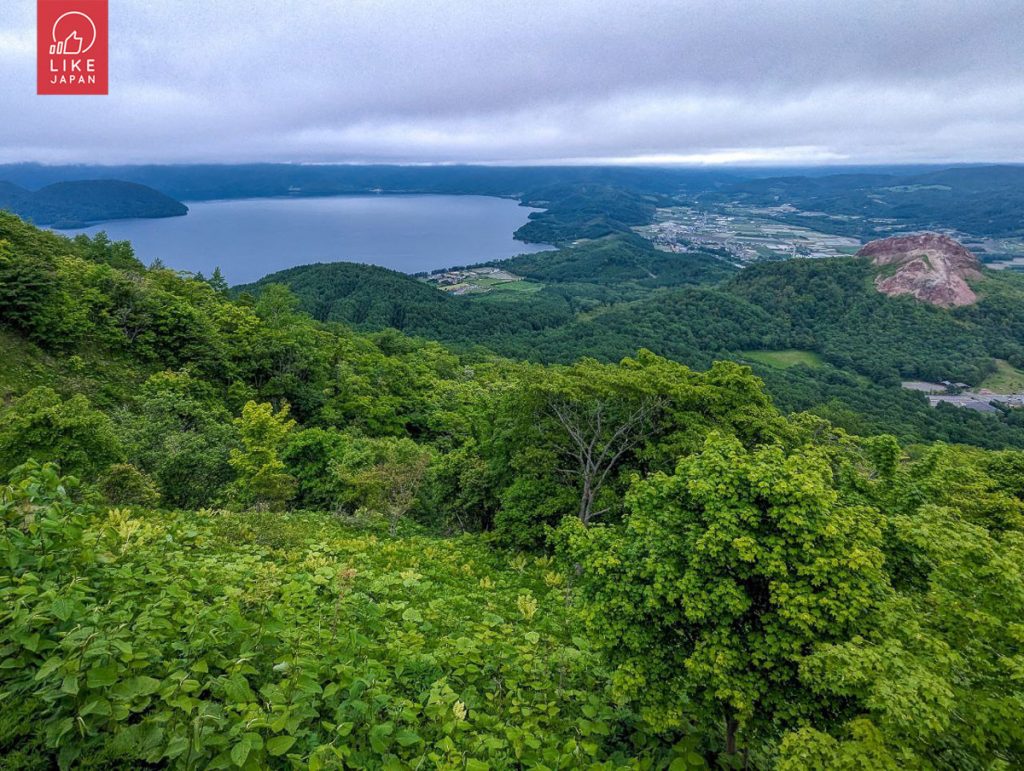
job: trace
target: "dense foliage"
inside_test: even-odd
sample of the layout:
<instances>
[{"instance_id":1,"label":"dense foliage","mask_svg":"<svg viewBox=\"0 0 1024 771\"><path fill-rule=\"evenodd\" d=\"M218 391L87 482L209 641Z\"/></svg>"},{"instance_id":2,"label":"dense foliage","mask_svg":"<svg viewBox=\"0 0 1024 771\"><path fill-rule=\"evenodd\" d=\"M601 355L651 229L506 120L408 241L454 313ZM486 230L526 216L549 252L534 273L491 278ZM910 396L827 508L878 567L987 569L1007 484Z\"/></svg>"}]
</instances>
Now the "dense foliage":
<instances>
[{"instance_id":1,"label":"dense foliage","mask_svg":"<svg viewBox=\"0 0 1024 771\"><path fill-rule=\"evenodd\" d=\"M872 398L847 369L799 366L777 373L784 397L819 414L783 414L747 365L712 359L720 352L801 344L860 373L862 330L838 330L870 313L861 265L837 261L834 283L814 268L791 268L826 298L785 297L767 269L738 277L722 288L629 288L643 296L574 313L571 324L534 334L539 348L513 361L467 344L456 350L391 329L369 332L304 314L299 299L280 283L231 297L222 283L137 263L128 244L58 237L0 213L0 471L9 482L0 492L0 768L518 768L1009 768L1023 765L1024 668L1024 463L1021 453L944 445L904 446L891 436L864 436L884 425L827 398L841 387L848 398ZM941 330L1013 325L1015 281L1006 278L986 285L1000 316L980 306L951 314L897 303L892 313ZM965 436L1000 440L1014 441L1010 419L960 424ZM909 403L892 409L908 431L947 430L963 413L919 425ZM601 345L593 359L566 354L572 346ZM493 315L505 300L496 295L473 300ZM975 362L967 349L950 353L951 367ZM1012 331L993 341L1012 360ZM630 346L631 335L647 337L658 352ZM699 371L657 353L698 358Z\"/></svg>"},{"instance_id":2,"label":"dense foliage","mask_svg":"<svg viewBox=\"0 0 1024 771\"><path fill-rule=\"evenodd\" d=\"M337 321L365 330L397 329L409 334L448 341L482 341L514 335L526 329L538 330L567 323L574 316L571 301L563 292L543 289L522 300L503 304L503 313L494 313L491 308L444 294L433 287L404 274L378 267L348 263L329 263L297 267L275 273L254 284L236 287L234 292L259 296L268 284L285 284L296 295L303 310L320 321Z\"/></svg>"},{"instance_id":3,"label":"dense foliage","mask_svg":"<svg viewBox=\"0 0 1024 771\"><path fill-rule=\"evenodd\" d=\"M771 445L750 452L734 439L711 435L701 453L680 460L675 472L635 483L627 499L631 514L623 527L585 527L568 519L558 537L567 560L578 565L588 630L615 666L611 682L622 700L644 705L644 716L655 725L678 726L696 713L721 720L726 754L741 752L755 768L1011 768L1024 764L1024 736L1019 721L1022 693L1013 682L1024 667L1024 645L1018 620L1024 598L1022 500L998 479L1010 465L1019 469L1019 456L971 454L938 446L914 463L904 461L892 440L882 436L858 448Z\"/></svg>"},{"instance_id":4,"label":"dense foliage","mask_svg":"<svg viewBox=\"0 0 1024 771\"><path fill-rule=\"evenodd\" d=\"M979 304L950 312L906 297L892 298L875 291L871 285L875 273L866 260L841 259L833 260L795 260L753 267L735 278L728 291L758 305L784 324L784 347L812 349L838 367L864 374L877 383L896 384L902 378L914 377L935 381L946 379L978 383L992 370L992 357L1005 358L1024 365L1024 350L1019 332L1024 320L1021 302L1024 297L1024 283L1017 276L988 277L978 286L983 295Z\"/></svg>"},{"instance_id":5,"label":"dense foliage","mask_svg":"<svg viewBox=\"0 0 1024 771\"><path fill-rule=\"evenodd\" d=\"M522 255L493 263L514 273L544 283L582 283L614 286L621 291L623 286L635 286L641 289L714 282L731 275L736 269L731 265L712 255L700 252L683 255L667 253L655 249L650 241L632 233L591 239L554 253L542 252Z\"/></svg>"},{"instance_id":6,"label":"dense foliage","mask_svg":"<svg viewBox=\"0 0 1024 771\"><path fill-rule=\"evenodd\" d=\"M0 490L0 597L0 672L0 768L50 768L54 756L63 768L143 768L161 764L179 768L469 768L627 766L627 759L644 756L669 762L693 744L661 747L629 709L615 707L604 698L605 679L600 662L575 630L565 600L564 579L544 557L507 556L470 537L442 541L418 534L392 541L371 530L316 515L238 515L222 512L174 513L102 508L75 500L72 480L58 477L54 468L31 465L15 471L11 485Z\"/></svg>"}]
</instances>

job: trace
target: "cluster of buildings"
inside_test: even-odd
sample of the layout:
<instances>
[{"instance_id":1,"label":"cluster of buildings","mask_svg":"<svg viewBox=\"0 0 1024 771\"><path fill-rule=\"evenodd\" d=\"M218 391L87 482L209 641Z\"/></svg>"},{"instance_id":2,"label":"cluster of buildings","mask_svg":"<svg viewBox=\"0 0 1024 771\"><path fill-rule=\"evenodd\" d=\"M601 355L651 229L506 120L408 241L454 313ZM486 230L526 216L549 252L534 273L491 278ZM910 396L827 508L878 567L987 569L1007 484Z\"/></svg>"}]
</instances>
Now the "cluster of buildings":
<instances>
[{"instance_id":1,"label":"cluster of buildings","mask_svg":"<svg viewBox=\"0 0 1024 771\"><path fill-rule=\"evenodd\" d=\"M945 381L934 383L922 381L907 381L902 384L904 388L926 393L930 405L934 407L941 403L946 403L963 408L983 412L995 413L1007 408L1024 408L1024 393L999 393L983 388L972 390L968 384Z\"/></svg>"},{"instance_id":2,"label":"cluster of buildings","mask_svg":"<svg viewBox=\"0 0 1024 771\"><path fill-rule=\"evenodd\" d=\"M521 280L523 278L502 269L489 267L454 269L429 274L421 277L423 281L432 284L437 288L454 295L489 292L497 285Z\"/></svg>"},{"instance_id":3,"label":"cluster of buildings","mask_svg":"<svg viewBox=\"0 0 1024 771\"><path fill-rule=\"evenodd\" d=\"M721 213L686 207L659 210L657 221L650 225L637 228L638 232L653 242L656 247L664 251L681 253L709 249L727 252L730 258L740 265L760 260L776 260L797 257L824 258L853 253L861 245L857 239L827 234L794 225L769 220L750 212Z\"/></svg>"}]
</instances>

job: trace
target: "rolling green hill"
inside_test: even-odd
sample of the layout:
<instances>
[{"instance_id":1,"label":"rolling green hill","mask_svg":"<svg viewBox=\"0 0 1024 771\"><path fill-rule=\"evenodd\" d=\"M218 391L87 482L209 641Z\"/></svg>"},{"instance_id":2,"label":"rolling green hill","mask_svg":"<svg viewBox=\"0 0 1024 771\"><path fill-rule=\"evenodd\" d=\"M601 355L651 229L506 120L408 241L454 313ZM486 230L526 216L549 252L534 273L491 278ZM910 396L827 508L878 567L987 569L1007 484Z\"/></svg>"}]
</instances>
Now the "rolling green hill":
<instances>
[{"instance_id":1,"label":"rolling green hill","mask_svg":"<svg viewBox=\"0 0 1024 771\"><path fill-rule=\"evenodd\" d=\"M978 443L987 446L1024 445L1020 415L986 416L930 408L922 396L901 391L903 379L949 380L980 384L996 370L997 360L1024 366L1024 276L988 271L976 285L978 303L948 311L907 297L887 297L874 289L875 269L863 259L799 260L758 264L740 272L712 255L659 253L637 236L620 234L552 251L491 263L525 276L538 290L529 292L496 291L474 296L448 296L401 274L361 266L325 265L297 268L270 276L249 289L255 292L269 283L283 282L296 293L301 307L321 319L348 322L368 330L394 328L466 349L481 346L499 354L540 362L570 362L586 355L613 362L642 347L699 368L723 357L753 363L785 409L819 411L854 432L890 429L906 437ZM829 365L826 369L798 366L783 374L751 351L801 350Z\"/></svg>"},{"instance_id":2,"label":"rolling green hill","mask_svg":"<svg viewBox=\"0 0 1024 771\"><path fill-rule=\"evenodd\" d=\"M235 287L233 291L259 297L266 286L282 283L295 293L301 308L318 320L340 322L365 330L396 329L410 334L472 346L494 338L515 334L525 329L537 330L566 323L572 318L572 308L564 297L555 292L543 290L504 304L502 314L469 298L450 296L427 284L405 274L379 267L349 263L326 263L293 268L272 274L253 284Z\"/></svg>"},{"instance_id":3,"label":"rolling green hill","mask_svg":"<svg viewBox=\"0 0 1024 771\"><path fill-rule=\"evenodd\" d=\"M37 224L63 228L75 228L99 221L128 218L154 218L186 215L188 210L185 205L154 189L140 184L115 180L79 180L54 183L32 192L7 183L0 183L0 209L6 209Z\"/></svg>"},{"instance_id":4,"label":"rolling green hill","mask_svg":"<svg viewBox=\"0 0 1024 771\"><path fill-rule=\"evenodd\" d=\"M496 291L484 295L450 296L410 276L381 268L349 263L331 263L302 266L274 273L253 284L236 287L233 291L259 294L263 287L277 282L287 286L297 295L301 308L319 320L346 322L364 330L389 328L465 346L486 345L505 351L504 341L526 332L531 334L568 325L579 312L645 297L658 287L692 285L715 282L734 273L736 269L712 256L698 253L681 255L659 252L638 236L620 234L545 253L542 259L528 254L495 264L533 281L537 291L521 292Z\"/></svg>"},{"instance_id":5,"label":"rolling green hill","mask_svg":"<svg viewBox=\"0 0 1024 771\"><path fill-rule=\"evenodd\" d=\"M666 253L653 248L649 241L633 233L604 236L553 252L542 252L521 255L492 263L512 272L540 282L601 284L620 287L631 286L649 289L665 286L675 286L716 282L735 273L737 269L713 255L700 252L681 254Z\"/></svg>"}]
</instances>

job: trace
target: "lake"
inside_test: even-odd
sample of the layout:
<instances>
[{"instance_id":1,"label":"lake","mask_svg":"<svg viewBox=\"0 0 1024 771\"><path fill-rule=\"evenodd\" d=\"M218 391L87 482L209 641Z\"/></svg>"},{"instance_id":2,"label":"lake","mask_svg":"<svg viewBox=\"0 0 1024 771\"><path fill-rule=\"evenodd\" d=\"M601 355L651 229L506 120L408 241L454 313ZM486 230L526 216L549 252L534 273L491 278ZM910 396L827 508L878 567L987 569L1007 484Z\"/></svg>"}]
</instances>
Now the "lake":
<instances>
[{"instance_id":1,"label":"lake","mask_svg":"<svg viewBox=\"0 0 1024 771\"><path fill-rule=\"evenodd\" d=\"M535 209L523 207L513 200L481 196L417 195L373 195L305 198L273 198L188 202L189 215L169 218L109 221L63 234L106 232L112 240L131 240L138 258L147 264L158 258L169 268L210 274L218 265L230 284L247 283L284 268L315 262L351 261L378 265L411 274L545 250L551 247L514 241L512 234Z\"/></svg>"}]
</instances>

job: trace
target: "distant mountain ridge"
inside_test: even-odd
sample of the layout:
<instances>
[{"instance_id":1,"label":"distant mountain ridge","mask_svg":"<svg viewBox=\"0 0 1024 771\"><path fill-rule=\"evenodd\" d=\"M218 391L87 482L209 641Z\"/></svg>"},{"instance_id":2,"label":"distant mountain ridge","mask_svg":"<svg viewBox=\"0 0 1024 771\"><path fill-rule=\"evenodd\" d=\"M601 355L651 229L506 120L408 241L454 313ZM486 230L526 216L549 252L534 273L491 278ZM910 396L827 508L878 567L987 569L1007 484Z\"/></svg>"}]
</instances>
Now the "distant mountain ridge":
<instances>
[{"instance_id":1,"label":"distant mountain ridge","mask_svg":"<svg viewBox=\"0 0 1024 771\"><path fill-rule=\"evenodd\" d=\"M6 209L38 225L45 225L57 228L74 228L105 220L135 218L157 218L186 215L189 209L184 204L146 185L116 180L82 180L53 183L33 192L9 182L0 181L0 209Z\"/></svg>"},{"instance_id":2,"label":"distant mountain ridge","mask_svg":"<svg viewBox=\"0 0 1024 771\"><path fill-rule=\"evenodd\" d=\"M735 168L573 167L417 166L277 163L95 166L91 165L53 166L26 163L0 165L0 179L28 189L74 180L116 179L148 186L180 200L206 200L277 196L308 196L393 193L490 195L511 198L548 211L531 213L530 221L516 233L519 240L567 245L577 238L600 238L648 222L654 208L679 204L716 207L723 204L779 208L772 219L867 241L901 232L951 228L978 237L1024 237L1024 165L932 166L901 166L752 169Z\"/></svg>"},{"instance_id":3,"label":"distant mountain ridge","mask_svg":"<svg viewBox=\"0 0 1024 771\"><path fill-rule=\"evenodd\" d=\"M950 228L976 236L1003 237L1024 237L1024 165L987 165L939 169L909 173L845 173L817 176L783 176L746 179L699 195L698 200L705 204L730 203L769 207L787 205L794 208L789 214L777 213L776 219L829 232L870 240L897 230L910 231Z\"/></svg>"}]
</instances>

